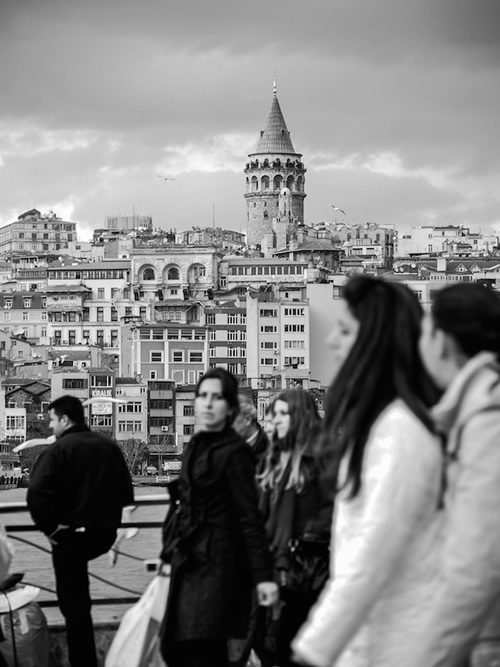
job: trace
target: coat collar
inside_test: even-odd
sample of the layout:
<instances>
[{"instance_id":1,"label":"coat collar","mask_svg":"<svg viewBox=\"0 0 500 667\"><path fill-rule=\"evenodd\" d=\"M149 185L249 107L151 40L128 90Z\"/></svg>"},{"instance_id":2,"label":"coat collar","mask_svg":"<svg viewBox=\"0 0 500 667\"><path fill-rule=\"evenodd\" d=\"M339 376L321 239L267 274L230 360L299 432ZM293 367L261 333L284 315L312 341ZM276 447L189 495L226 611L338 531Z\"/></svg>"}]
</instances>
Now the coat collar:
<instances>
[{"instance_id":1,"label":"coat collar","mask_svg":"<svg viewBox=\"0 0 500 667\"><path fill-rule=\"evenodd\" d=\"M444 434L448 434L452 428L459 427L473 414L493 404L500 406L500 367L495 354L491 352L481 352L470 359L460 370L451 383L438 403L430 410L438 431Z\"/></svg>"}]
</instances>

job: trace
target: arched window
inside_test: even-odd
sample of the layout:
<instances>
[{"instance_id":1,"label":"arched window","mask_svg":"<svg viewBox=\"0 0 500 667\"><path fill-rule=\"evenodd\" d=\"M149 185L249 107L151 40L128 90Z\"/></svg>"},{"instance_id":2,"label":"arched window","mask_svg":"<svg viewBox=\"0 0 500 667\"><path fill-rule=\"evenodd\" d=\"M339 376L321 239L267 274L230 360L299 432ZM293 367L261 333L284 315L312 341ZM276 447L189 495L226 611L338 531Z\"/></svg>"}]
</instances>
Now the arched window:
<instances>
[{"instance_id":1,"label":"arched window","mask_svg":"<svg viewBox=\"0 0 500 667\"><path fill-rule=\"evenodd\" d=\"M177 267L172 267L168 269L167 276L167 280L179 280L179 271Z\"/></svg>"},{"instance_id":2,"label":"arched window","mask_svg":"<svg viewBox=\"0 0 500 667\"><path fill-rule=\"evenodd\" d=\"M269 189L270 181L269 177L267 176L263 176L261 180L261 189L263 190L267 190Z\"/></svg>"},{"instance_id":3,"label":"arched window","mask_svg":"<svg viewBox=\"0 0 500 667\"><path fill-rule=\"evenodd\" d=\"M283 180L281 175L276 175L273 180L273 186L275 190L280 189L282 188L282 184Z\"/></svg>"},{"instance_id":4,"label":"arched window","mask_svg":"<svg viewBox=\"0 0 500 667\"><path fill-rule=\"evenodd\" d=\"M298 176L297 178L296 185L296 191L298 192L302 192L303 190L303 180L302 176Z\"/></svg>"},{"instance_id":5,"label":"arched window","mask_svg":"<svg viewBox=\"0 0 500 667\"><path fill-rule=\"evenodd\" d=\"M258 180L256 176L253 176L251 180L251 190L254 191L258 191Z\"/></svg>"},{"instance_id":6,"label":"arched window","mask_svg":"<svg viewBox=\"0 0 500 667\"><path fill-rule=\"evenodd\" d=\"M155 280L155 275L154 271L151 267L147 267L143 272L143 280L146 281L150 281Z\"/></svg>"},{"instance_id":7,"label":"arched window","mask_svg":"<svg viewBox=\"0 0 500 667\"><path fill-rule=\"evenodd\" d=\"M294 178L293 175L289 175L286 180L286 187L291 190L293 189Z\"/></svg>"}]
</instances>

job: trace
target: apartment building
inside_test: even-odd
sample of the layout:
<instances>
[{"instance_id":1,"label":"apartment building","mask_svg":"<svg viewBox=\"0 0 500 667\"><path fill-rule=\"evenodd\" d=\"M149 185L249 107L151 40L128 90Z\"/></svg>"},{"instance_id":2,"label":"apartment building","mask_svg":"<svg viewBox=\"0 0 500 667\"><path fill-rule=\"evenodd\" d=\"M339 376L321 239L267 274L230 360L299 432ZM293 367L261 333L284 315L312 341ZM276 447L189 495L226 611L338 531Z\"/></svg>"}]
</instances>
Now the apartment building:
<instances>
[{"instance_id":1,"label":"apartment building","mask_svg":"<svg viewBox=\"0 0 500 667\"><path fill-rule=\"evenodd\" d=\"M310 382L310 347L309 304L307 299L299 300L287 299L284 294L276 296L271 293L248 293L247 301L247 375L250 386L254 388L262 387L264 381L271 380L271 387L302 386L308 389Z\"/></svg>"},{"instance_id":2,"label":"apartment building","mask_svg":"<svg viewBox=\"0 0 500 667\"><path fill-rule=\"evenodd\" d=\"M114 436L117 441L132 439L137 439L147 443L148 437L148 390L147 383L138 378L130 377L115 377L115 397L125 402L117 404L116 413L116 420L114 426Z\"/></svg>"},{"instance_id":3,"label":"apartment building","mask_svg":"<svg viewBox=\"0 0 500 667\"><path fill-rule=\"evenodd\" d=\"M219 289L229 291L241 286L258 289L260 285L268 284L303 283L307 280L308 262L298 262L275 258L269 259L260 257L254 258L224 257L219 264Z\"/></svg>"},{"instance_id":4,"label":"apartment building","mask_svg":"<svg viewBox=\"0 0 500 667\"><path fill-rule=\"evenodd\" d=\"M178 384L196 384L199 378L208 368L209 353L208 348L208 327L196 325L179 325L172 323L155 323L153 324L126 324L121 327L121 348L119 372L120 376L134 376L139 375L148 380L171 380Z\"/></svg>"},{"instance_id":5,"label":"apartment building","mask_svg":"<svg viewBox=\"0 0 500 667\"><path fill-rule=\"evenodd\" d=\"M498 235L474 233L469 228L462 225L429 225L427 226L414 226L408 231L398 236L396 250L397 257L401 257L422 254L438 254L447 253L453 255L462 254L479 256L492 253L499 245Z\"/></svg>"},{"instance_id":6,"label":"apartment building","mask_svg":"<svg viewBox=\"0 0 500 667\"><path fill-rule=\"evenodd\" d=\"M47 298L42 292L8 292L0 293L0 328L14 335L20 335L33 342L44 344L46 341L48 328L47 303Z\"/></svg>"},{"instance_id":7,"label":"apartment building","mask_svg":"<svg viewBox=\"0 0 500 667\"><path fill-rule=\"evenodd\" d=\"M209 368L218 366L222 367L234 374L241 383L246 384L247 376L247 355L246 344L247 334L246 327L247 321L245 300L233 300L224 302L207 305L205 309L205 322L209 329Z\"/></svg>"},{"instance_id":8,"label":"apartment building","mask_svg":"<svg viewBox=\"0 0 500 667\"><path fill-rule=\"evenodd\" d=\"M32 209L19 216L17 220L0 228L0 254L31 253L43 253L56 252L67 247L68 242L77 241L77 226L75 222L64 221L53 212L42 214L36 209Z\"/></svg>"},{"instance_id":9,"label":"apartment building","mask_svg":"<svg viewBox=\"0 0 500 667\"><path fill-rule=\"evenodd\" d=\"M132 301L129 285L130 263L121 259L90 263L62 262L48 268L47 275L47 296L49 308L50 325L48 329L49 338L53 344L90 344L108 348L111 353L119 354L119 329L121 320L128 318L148 318L148 311L145 306Z\"/></svg>"}]
</instances>

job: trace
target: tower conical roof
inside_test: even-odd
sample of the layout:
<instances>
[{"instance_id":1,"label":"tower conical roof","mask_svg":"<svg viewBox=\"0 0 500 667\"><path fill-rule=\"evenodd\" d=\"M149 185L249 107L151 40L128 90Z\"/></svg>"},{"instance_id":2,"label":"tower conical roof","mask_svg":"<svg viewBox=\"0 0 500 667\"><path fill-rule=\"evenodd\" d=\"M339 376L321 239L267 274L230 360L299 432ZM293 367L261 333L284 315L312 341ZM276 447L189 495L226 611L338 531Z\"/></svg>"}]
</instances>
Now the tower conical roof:
<instances>
[{"instance_id":1,"label":"tower conical roof","mask_svg":"<svg viewBox=\"0 0 500 667\"><path fill-rule=\"evenodd\" d=\"M268 117L266 127L261 133L255 153L285 153L296 154L276 95L274 95L272 105Z\"/></svg>"}]
</instances>

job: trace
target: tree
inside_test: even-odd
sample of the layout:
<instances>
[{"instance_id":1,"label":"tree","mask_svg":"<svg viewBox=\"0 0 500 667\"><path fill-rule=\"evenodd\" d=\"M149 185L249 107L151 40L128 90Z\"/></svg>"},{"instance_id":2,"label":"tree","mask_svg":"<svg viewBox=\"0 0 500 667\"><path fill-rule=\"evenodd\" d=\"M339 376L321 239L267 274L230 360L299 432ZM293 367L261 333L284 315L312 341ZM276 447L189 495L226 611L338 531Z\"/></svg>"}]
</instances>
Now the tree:
<instances>
[{"instance_id":1,"label":"tree","mask_svg":"<svg viewBox=\"0 0 500 667\"><path fill-rule=\"evenodd\" d=\"M117 442L121 450L128 468L131 474L135 472L137 468L148 455L148 447L145 442L135 438L132 438Z\"/></svg>"}]
</instances>

